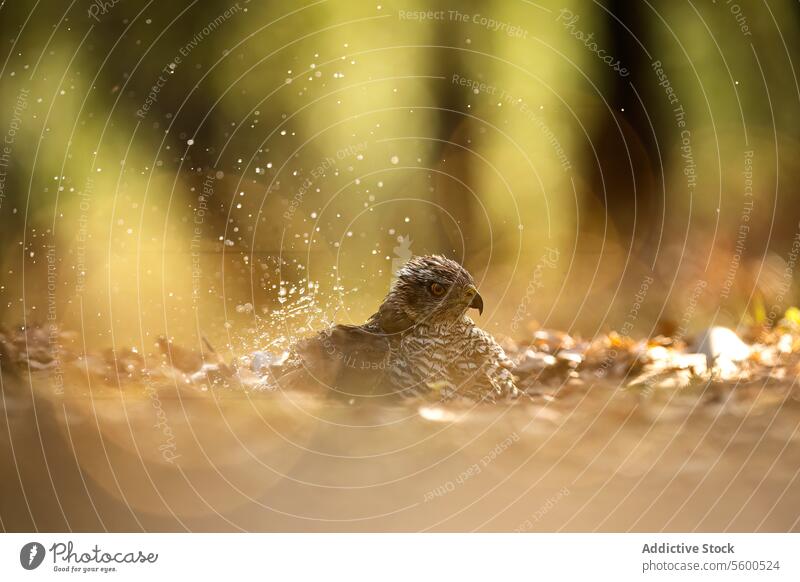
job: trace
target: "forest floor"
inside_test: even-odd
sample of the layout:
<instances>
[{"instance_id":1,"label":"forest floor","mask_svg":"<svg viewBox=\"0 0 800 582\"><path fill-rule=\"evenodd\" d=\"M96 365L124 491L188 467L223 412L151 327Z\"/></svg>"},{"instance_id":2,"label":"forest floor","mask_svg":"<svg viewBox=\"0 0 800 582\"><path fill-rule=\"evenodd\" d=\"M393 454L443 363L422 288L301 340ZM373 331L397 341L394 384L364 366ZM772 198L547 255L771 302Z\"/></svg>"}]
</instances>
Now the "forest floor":
<instances>
[{"instance_id":1,"label":"forest floor","mask_svg":"<svg viewBox=\"0 0 800 582\"><path fill-rule=\"evenodd\" d=\"M156 364L142 368L142 355L131 349L66 354L72 336L64 331L60 361L49 354L40 329L19 330L4 335L0 440L0 519L5 530L135 530L381 531L388 530L649 531L800 531L800 393L796 384L800 335L789 317L777 328L748 335L715 328L687 343L667 336L637 341L614 334L588 342L549 330L537 330L528 342L503 341L519 371L520 397L493 403L436 397L377 402L322 398L313 391L271 389L252 368L252 353L227 362L167 344L148 359Z\"/></svg>"}]
</instances>

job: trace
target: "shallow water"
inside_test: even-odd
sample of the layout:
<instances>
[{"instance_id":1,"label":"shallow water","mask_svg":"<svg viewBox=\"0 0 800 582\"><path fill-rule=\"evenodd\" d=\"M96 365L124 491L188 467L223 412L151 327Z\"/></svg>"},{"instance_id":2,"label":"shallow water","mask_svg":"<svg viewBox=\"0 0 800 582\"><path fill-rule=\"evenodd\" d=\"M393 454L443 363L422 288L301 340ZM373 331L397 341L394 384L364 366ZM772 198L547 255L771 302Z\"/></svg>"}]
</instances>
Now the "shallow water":
<instances>
[{"instance_id":1,"label":"shallow water","mask_svg":"<svg viewBox=\"0 0 800 582\"><path fill-rule=\"evenodd\" d=\"M647 398L609 384L565 391L557 399L527 399L508 404L428 403L417 401L354 404L309 394L126 384L123 389L90 384L76 377L68 381L64 395L55 395L46 376L4 377L0 437L0 517L5 530L232 530L289 531L482 530L569 531L800 530L800 400L791 387L738 390L716 388L660 394Z\"/></svg>"}]
</instances>

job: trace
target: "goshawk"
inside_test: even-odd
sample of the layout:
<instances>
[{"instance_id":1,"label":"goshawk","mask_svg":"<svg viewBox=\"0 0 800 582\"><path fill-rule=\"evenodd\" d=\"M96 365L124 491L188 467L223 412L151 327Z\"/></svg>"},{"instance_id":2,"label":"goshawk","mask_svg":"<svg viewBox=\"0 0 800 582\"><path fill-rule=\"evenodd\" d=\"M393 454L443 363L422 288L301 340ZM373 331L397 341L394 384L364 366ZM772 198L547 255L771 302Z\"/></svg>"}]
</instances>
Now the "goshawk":
<instances>
[{"instance_id":1,"label":"goshawk","mask_svg":"<svg viewBox=\"0 0 800 582\"><path fill-rule=\"evenodd\" d=\"M458 263L441 255L413 257L400 269L389 293L375 314L364 325L337 325L297 344L289 360L289 367L303 370L305 374L345 395L400 393L406 395L435 392L444 398L461 395L481 399L517 395L511 360L491 335L477 327L466 314L471 307L482 313L483 301L470 274Z\"/></svg>"}]
</instances>

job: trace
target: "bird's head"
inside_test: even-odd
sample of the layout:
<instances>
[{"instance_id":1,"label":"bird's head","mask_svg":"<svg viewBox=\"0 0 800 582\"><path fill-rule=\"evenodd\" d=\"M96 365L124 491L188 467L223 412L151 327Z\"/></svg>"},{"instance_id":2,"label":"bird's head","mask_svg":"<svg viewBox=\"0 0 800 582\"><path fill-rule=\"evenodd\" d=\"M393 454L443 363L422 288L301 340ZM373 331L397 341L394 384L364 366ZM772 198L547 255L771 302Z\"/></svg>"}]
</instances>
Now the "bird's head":
<instances>
[{"instance_id":1,"label":"bird's head","mask_svg":"<svg viewBox=\"0 0 800 582\"><path fill-rule=\"evenodd\" d=\"M437 323L455 322L465 315L468 309L475 308L482 313L483 301L477 290L472 276L458 263L442 256L434 255L412 257L397 273L397 278L381 309L386 315L387 320L390 316L398 321L402 321L405 327L426 321ZM402 326L384 324L385 329L401 331Z\"/></svg>"}]
</instances>

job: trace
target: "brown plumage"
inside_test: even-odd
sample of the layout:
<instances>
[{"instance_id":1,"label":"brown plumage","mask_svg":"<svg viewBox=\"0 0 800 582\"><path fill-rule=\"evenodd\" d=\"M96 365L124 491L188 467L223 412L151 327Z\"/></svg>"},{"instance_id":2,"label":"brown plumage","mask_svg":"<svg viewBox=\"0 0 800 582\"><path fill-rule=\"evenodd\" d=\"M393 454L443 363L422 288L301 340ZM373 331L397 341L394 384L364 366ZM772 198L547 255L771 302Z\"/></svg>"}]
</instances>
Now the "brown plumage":
<instances>
[{"instance_id":1,"label":"brown plumage","mask_svg":"<svg viewBox=\"0 0 800 582\"><path fill-rule=\"evenodd\" d=\"M477 327L466 314L470 308L483 310L483 301L470 274L456 262L441 256L414 257L398 272L396 281L376 313L360 326L338 325L296 344L288 365L294 378L301 377L303 382L315 381L343 395L374 395L391 393L407 395L435 392L445 398L460 394L481 399L517 394L511 362L491 335Z\"/></svg>"}]
</instances>

